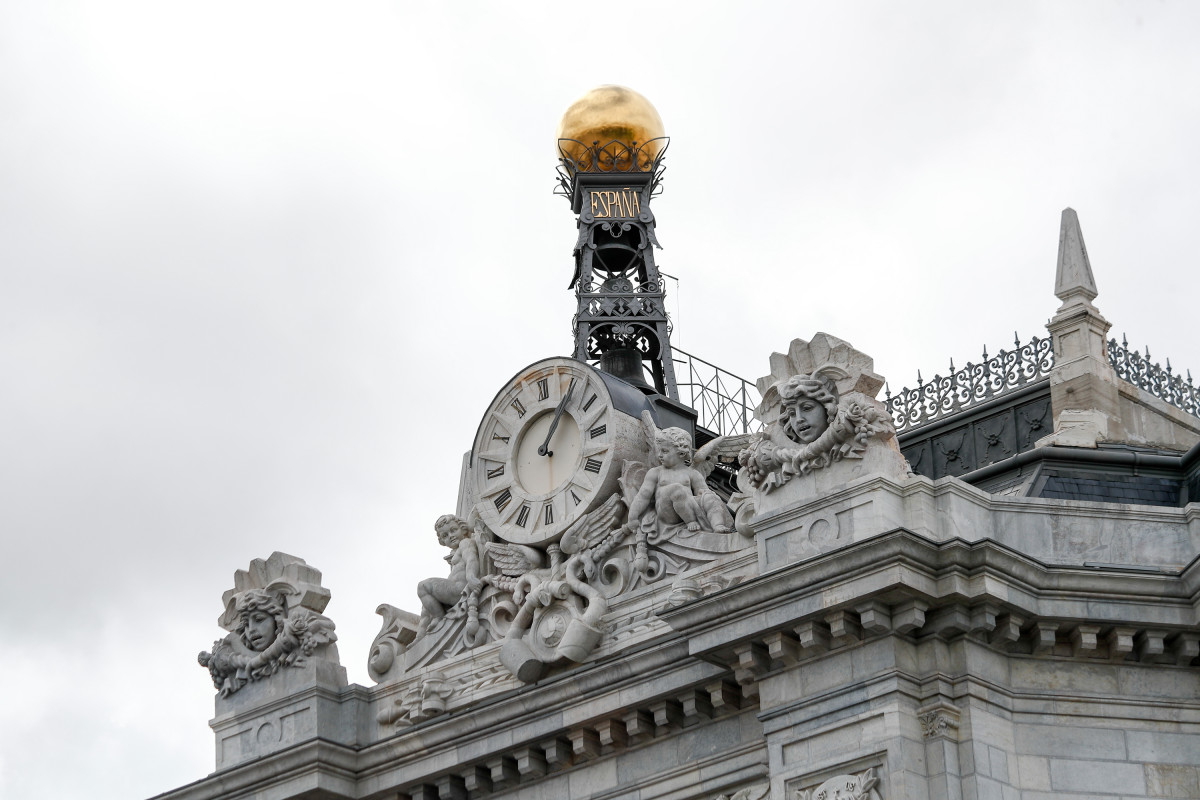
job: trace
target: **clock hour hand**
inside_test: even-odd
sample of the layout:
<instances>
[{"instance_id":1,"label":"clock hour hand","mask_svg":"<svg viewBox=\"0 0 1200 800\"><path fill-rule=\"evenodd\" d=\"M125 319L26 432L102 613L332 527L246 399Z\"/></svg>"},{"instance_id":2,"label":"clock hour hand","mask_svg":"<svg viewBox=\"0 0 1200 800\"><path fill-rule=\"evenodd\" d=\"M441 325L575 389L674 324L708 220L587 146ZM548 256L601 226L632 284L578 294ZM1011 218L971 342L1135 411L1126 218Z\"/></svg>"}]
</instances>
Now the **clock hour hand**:
<instances>
[{"instance_id":1,"label":"clock hour hand","mask_svg":"<svg viewBox=\"0 0 1200 800\"><path fill-rule=\"evenodd\" d=\"M548 448L550 442L555 432L560 419L572 395L575 385L574 377L569 384L567 392L565 393L555 409L554 416L545 440L538 448L538 455L543 456L551 456L554 454Z\"/></svg>"}]
</instances>

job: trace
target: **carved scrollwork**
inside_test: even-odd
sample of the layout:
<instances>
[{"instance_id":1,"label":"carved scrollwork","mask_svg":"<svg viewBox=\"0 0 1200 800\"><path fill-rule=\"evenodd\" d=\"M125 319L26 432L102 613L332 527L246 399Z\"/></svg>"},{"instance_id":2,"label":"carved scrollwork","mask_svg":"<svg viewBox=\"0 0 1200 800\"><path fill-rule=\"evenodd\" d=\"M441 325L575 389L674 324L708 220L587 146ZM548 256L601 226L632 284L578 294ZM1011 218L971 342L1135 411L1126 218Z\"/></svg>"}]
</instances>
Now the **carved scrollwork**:
<instances>
[{"instance_id":1,"label":"carved scrollwork","mask_svg":"<svg viewBox=\"0 0 1200 800\"><path fill-rule=\"evenodd\" d=\"M1169 360L1165 369L1150 360L1150 352L1147 346L1144 358L1136 349L1129 349L1127 340L1123 334L1122 343L1110 338L1107 345L1109 361L1120 378L1148 392L1170 404L1192 415L1200 416L1200 388L1194 385L1190 370L1186 372L1186 382L1183 375L1174 372Z\"/></svg>"},{"instance_id":2,"label":"carved scrollwork","mask_svg":"<svg viewBox=\"0 0 1200 800\"><path fill-rule=\"evenodd\" d=\"M551 567L526 571L513 586L513 601L520 605L505 635L500 654L501 662L522 681L531 682L538 679L551 664L567 661L580 662L594 649L602 634L600 620L609 607L605 593L590 583L603 575L603 563L630 531L620 523L626 513L620 496L614 495L601 506L587 515L565 532L559 545L549 545ZM523 546L493 544L489 548L500 562L521 558ZM520 569L527 565L513 562L513 568ZM561 557L564 553L569 557L564 563ZM531 553L523 556L531 560Z\"/></svg>"},{"instance_id":3,"label":"carved scrollwork","mask_svg":"<svg viewBox=\"0 0 1200 800\"><path fill-rule=\"evenodd\" d=\"M384 680L386 676L399 661L408 646L415 639L420 620L418 616L387 604L380 604L375 612L383 617L382 627L372 644L368 659L368 671L371 677L378 682Z\"/></svg>"},{"instance_id":4,"label":"carved scrollwork","mask_svg":"<svg viewBox=\"0 0 1200 800\"><path fill-rule=\"evenodd\" d=\"M1002 350L990 358L985 347L981 363L970 363L958 370L951 361L947 376L936 375L927 383L918 372L916 389L910 389L906 386L895 395L888 391L886 403L897 430L903 432L959 412L1048 376L1055 364L1051 338L1034 337L1023 345L1014 333L1014 349ZM1108 345L1112 360L1115 340Z\"/></svg>"}]
</instances>

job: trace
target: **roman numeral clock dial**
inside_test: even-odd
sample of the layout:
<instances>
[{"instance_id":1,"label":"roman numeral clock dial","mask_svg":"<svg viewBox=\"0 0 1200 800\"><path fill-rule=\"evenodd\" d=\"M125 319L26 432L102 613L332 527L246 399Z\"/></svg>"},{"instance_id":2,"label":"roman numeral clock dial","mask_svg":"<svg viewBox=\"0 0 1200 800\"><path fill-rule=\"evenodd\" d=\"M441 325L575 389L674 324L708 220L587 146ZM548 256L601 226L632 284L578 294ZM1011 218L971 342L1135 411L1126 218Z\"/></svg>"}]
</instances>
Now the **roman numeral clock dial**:
<instances>
[{"instance_id":1,"label":"roman numeral clock dial","mask_svg":"<svg viewBox=\"0 0 1200 800\"><path fill-rule=\"evenodd\" d=\"M476 511L497 535L512 543L543 546L557 540L571 525L618 490L618 480L624 458L633 454L624 452L638 443L637 419L616 409L605 378L585 363L568 358L550 358L526 368L501 389L487 409L476 435L469 468Z\"/></svg>"}]
</instances>

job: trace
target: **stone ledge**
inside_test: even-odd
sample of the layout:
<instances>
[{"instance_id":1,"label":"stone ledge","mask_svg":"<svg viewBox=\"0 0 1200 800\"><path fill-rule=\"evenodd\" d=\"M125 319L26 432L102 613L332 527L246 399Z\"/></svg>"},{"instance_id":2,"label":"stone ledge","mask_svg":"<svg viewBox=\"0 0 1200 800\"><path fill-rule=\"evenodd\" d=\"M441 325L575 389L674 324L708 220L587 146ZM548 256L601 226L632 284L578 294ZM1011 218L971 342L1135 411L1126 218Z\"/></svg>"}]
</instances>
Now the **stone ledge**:
<instances>
[{"instance_id":1,"label":"stone ledge","mask_svg":"<svg viewBox=\"0 0 1200 800\"><path fill-rule=\"evenodd\" d=\"M968 537L971 541L994 540L1043 562L1059 563L1104 562L1178 569L1195 558L1200 547L1200 529L1195 528L1196 512L1177 508L1035 498L994 496L950 476L933 481L919 475L902 482L879 476L863 478L821 498L796 503L753 519L762 571L774 570L902 528L936 542Z\"/></svg>"},{"instance_id":2,"label":"stone ledge","mask_svg":"<svg viewBox=\"0 0 1200 800\"><path fill-rule=\"evenodd\" d=\"M1047 657L1095 659L1190 666L1200 657L1200 628L1194 584L1200 571L1200 558L1179 574L1048 566L990 541L969 544L958 539L937 544L902 529L796 564L659 615L689 639L689 653L730 667L746 693L754 693L751 684L774 672L808 662L847 645L882 636L901 635L914 639L971 637L1001 651Z\"/></svg>"},{"instance_id":3,"label":"stone ledge","mask_svg":"<svg viewBox=\"0 0 1200 800\"><path fill-rule=\"evenodd\" d=\"M206 778L173 791L158 795L149 800L230 800L253 797L257 800L282 800L295 797L314 796L330 800L348 800L359 797L356 776L358 765L356 752L352 748L315 738L274 754L270 758L270 769L264 770L261 761L243 765L216 772Z\"/></svg>"}]
</instances>

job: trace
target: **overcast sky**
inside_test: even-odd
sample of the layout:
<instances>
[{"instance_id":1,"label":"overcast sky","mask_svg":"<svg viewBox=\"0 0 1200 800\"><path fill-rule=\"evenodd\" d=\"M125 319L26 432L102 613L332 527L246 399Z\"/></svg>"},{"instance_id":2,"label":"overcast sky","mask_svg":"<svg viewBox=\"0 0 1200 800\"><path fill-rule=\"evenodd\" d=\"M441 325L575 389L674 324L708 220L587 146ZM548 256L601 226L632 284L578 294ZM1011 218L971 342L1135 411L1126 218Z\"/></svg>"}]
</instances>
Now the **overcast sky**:
<instances>
[{"instance_id":1,"label":"overcast sky","mask_svg":"<svg viewBox=\"0 0 1200 800\"><path fill-rule=\"evenodd\" d=\"M626 5L410 3L65 2L10 0L0 4L0 596L0 680L0 798L143 798L201 778L213 769L212 685L194 655L224 633L215 624L234 571L279 549L322 569L349 679L369 686L365 665L381 601L416 611L415 582L447 570L431 524L455 507L461 458L493 393L526 363L571 352L573 215L554 194L554 128L569 103L598 83L628 84L654 101L672 138L663 196L656 201L661 269L680 278L671 288L677 345L753 381L792 339L827 330L868 353L894 388L1036 333L1058 307L1052 290L1061 209L1078 209L1100 294L1095 303L1120 335L1200 377L1195 236L1200 210L1200 3L772 4L645 3Z\"/></svg>"}]
</instances>

